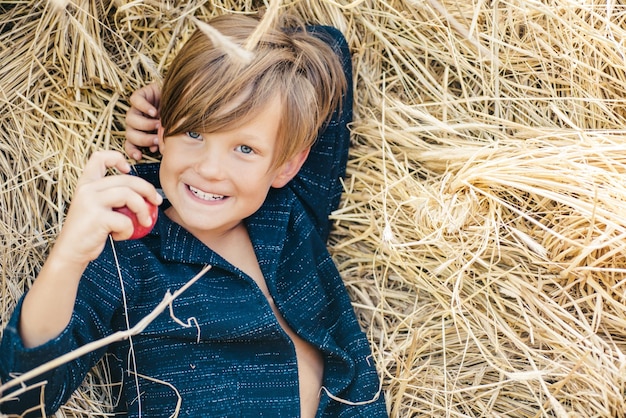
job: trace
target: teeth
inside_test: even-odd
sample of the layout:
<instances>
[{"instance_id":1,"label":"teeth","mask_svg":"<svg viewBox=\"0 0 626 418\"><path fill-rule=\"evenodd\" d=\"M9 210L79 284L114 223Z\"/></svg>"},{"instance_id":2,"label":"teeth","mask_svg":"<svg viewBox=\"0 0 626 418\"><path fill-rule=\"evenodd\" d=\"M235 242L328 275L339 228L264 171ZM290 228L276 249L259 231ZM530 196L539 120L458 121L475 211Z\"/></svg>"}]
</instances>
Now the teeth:
<instances>
[{"instance_id":1,"label":"teeth","mask_svg":"<svg viewBox=\"0 0 626 418\"><path fill-rule=\"evenodd\" d=\"M224 196L211 194L210 193L206 193L192 186L189 186L190 191L195 195L201 199L209 201L214 200L220 200L224 198Z\"/></svg>"}]
</instances>

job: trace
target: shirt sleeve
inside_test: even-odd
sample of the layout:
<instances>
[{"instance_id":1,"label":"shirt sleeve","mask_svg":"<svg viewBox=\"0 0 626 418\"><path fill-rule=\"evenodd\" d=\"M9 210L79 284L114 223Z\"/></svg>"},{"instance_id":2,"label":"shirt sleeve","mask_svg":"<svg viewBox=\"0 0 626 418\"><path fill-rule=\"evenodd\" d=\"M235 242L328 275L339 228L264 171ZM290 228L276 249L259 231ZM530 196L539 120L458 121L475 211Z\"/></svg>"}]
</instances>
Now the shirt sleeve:
<instances>
[{"instance_id":1,"label":"shirt sleeve","mask_svg":"<svg viewBox=\"0 0 626 418\"><path fill-rule=\"evenodd\" d=\"M75 389L79 386L87 372L102 353L98 352L92 352L70 363L41 374L25 382L23 386L29 388L21 394L5 401L0 404L0 412L10 414L21 414L40 405L43 399L43 405L47 414L52 414L68 399ZM61 356L77 348L75 343L76 321L73 317L71 322L59 336L38 347L28 348L24 346L18 330L18 324L21 313L22 300L20 300L8 325L4 332L0 350L1 359L0 364L0 376L3 384L20 375ZM22 388L22 385L17 385L0 394L4 397L17 390ZM41 416L41 410L37 408L33 416Z\"/></svg>"},{"instance_id":2,"label":"shirt sleeve","mask_svg":"<svg viewBox=\"0 0 626 418\"><path fill-rule=\"evenodd\" d=\"M313 221L318 232L325 242L328 237L331 225L328 216L338 207L343 189L341 180L345 175L350 139L348 124L352 121L353 109L353 87L351 58L348 45L343 35L335 28L327 26L314 26L309 28L311 32L325 41L330 45L340 58L347 82L347 88L340 107L334 111L330 121L321 131L305 163L297 175L288 185L298 197Z\"/></svg>"},{"instance_id":3,"label":"shirt sleeve","mask_svg":"<svg viewBox=\"0 0 626 418\"><path fill-rule=\"evenodd\" d=\"M18 303L3 334L0 343L0 381L3 385L14 377L27 372L39 366L77 349L87 343L98 340L112 333L112 318L122 304L121 294L115 265L104 261L102 256L90 264L80 284L73 314L67 327L55 338L37 347L29 348L25 347L21 338L18 327L23 298ZM0 404L0 412L8 414L21 414L25 411L38 406L43 402L46 414L52 414L65 403L82 382L87 373L98 361L106 351L107 347L102 347L42 374L25 383L26 387L32 387L21 394ZM130 279L130 272L126 269L122 273L128 294L134 294L134 280ZM0 394L0 398L6 396L22 387L18 385ZM110 259L110 246L107 244L103 253ZM32 413L25 416L41 416L41 410L37 409Z\"/></svg>"}]
</instances>

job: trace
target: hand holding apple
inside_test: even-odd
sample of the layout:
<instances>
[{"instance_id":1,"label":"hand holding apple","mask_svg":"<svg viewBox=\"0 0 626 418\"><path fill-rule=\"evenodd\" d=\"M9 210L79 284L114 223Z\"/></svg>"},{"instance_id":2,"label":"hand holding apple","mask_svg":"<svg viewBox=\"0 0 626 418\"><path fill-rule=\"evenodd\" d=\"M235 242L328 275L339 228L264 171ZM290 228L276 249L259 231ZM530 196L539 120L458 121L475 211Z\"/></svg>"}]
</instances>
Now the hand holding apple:
<instances>
[{"instance_id":1,"label":"hand holding apple","mask_svg":"<svg viewBox=\"0 0 626 418\"><path fill-rule=\"evenodd\" d=\"M113 210L123 214L127 216L131 219L133 226L133 231L132 235L128 239L134 240L142 238L148 234L153 228L156 222L158 215L158 209L155 205L144 199L149 209L151 220L150 226L145 226L140 224L137 217L135 213L126 206L119 208L113 208Z\"/></svg>"}]
</instances>

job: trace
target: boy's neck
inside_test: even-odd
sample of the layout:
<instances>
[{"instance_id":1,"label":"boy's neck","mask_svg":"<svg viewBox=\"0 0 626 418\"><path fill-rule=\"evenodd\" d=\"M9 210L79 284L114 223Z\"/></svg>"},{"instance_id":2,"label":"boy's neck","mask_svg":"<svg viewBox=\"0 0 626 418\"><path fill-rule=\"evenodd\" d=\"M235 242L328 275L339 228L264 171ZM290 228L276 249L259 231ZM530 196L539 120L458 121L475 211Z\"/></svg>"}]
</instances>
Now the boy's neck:
<instances>
[{"instance_id":1,"label":"boy's neck","mask_svg":"<svg viewBox=\"0 0 626 418\"><path fill-rule=\"evenodd\" d=\"M239 245L251 245L249 235L243 220L235 225L223 230L193 230L186 228L190 233L212 250L234 265L233 260L237 259L228 255L236 251ZM170 220L180 225L183 225L176 212L171 205L164 212Z\"/></svg>"},{"instance_id":2,"label":"boy's neck","mask_svg":"<svg viewBox=\"0 0 626 418\"><path fill-rule=\"evenodd\" d=\"M252 249L252 244L246 227L243 221L224 233L214 236L199 236L197 238L227 261L241 269L239 265L242 261L241 252L243 248Z\"/></svg>"}]
</instances>

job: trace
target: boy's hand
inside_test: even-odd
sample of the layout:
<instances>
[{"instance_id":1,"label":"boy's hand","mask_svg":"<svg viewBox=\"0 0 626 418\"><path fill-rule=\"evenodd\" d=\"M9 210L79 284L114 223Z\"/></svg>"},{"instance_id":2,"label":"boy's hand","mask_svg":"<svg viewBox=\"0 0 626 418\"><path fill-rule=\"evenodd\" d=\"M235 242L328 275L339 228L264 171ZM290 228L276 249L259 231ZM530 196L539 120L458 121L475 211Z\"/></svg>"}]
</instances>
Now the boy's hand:
<instances>
[{"instance_id":1,"label":"boy's hand","mask_svg":"<svg viewBox=\"0 0 626 418\"><path fill-rule=\"evenodd\" d=\"M161 96L160 88L156 83L152 83L137 90L131 95L130 100L131 107L126 114L126 141L124 146L125 150L130 157L136 160L140 160L142 156L141 148L149 148L152 153L157 150L157 142L158 140L156 131L159 126L158 109Z\"/></svg>"},{"instance_id":2,"label":"boy's hand","mask_svg":"<svg viewBox=\"0 0 626 418\"><path fill-rule=\"evenodd\" d=\"M112 209L116 207L128 206L137 216L141 224L147 226L151 223L147 201L157 206L163 200L151 184L138 177L124 174L107 176L107 170L112 167L124 173L129 173L130 167L121 153L114 151L102 151L94 153L87 163L77 185L64 225L45 263L25 298L22 307L19 324L19 331L25 347L36 347L58 336L68 324L71 318L80 280L89 262L98 257L110 235L115 239L125 239L131 236L133 229L133 223L129 217Z\"/></svg>"},{"instance_id":3,"label":"boy's hand","mask_svg":"<svg viewBox=\"0 0 626 418\"><path fill-rule=\"evenodd\" d=\"M139 177L127 175L106 175L108 168L115 168L124 173L130 172L130 167L121 153L114 151L101 151L93 154L87 163L77 185L64 225L53 250L56 258L60 257L67 261L79 264L85 264L98 257L104 246L109 234L116 240L128 239L134 232L133 222L129 217L112 209L126 206L135 213L140 224L149 227L152 223L150 208L146 201L158 206L162 202L162 198L151 184Z\"/></svg>"}]
</instances>

